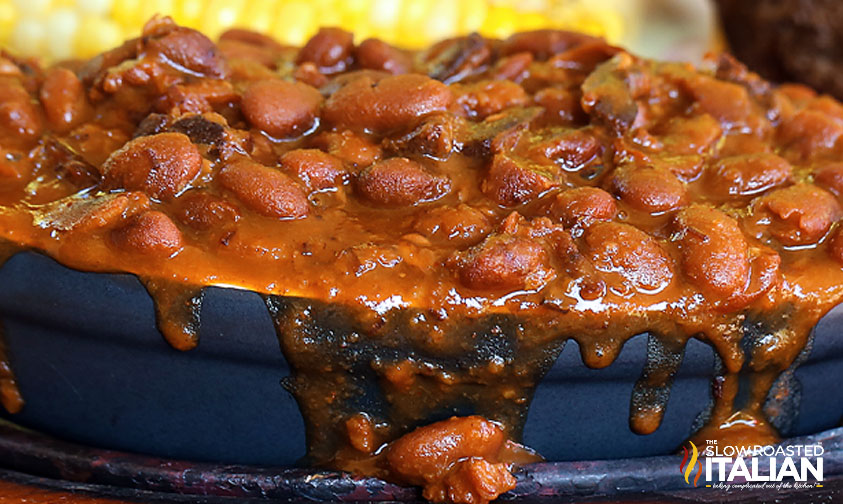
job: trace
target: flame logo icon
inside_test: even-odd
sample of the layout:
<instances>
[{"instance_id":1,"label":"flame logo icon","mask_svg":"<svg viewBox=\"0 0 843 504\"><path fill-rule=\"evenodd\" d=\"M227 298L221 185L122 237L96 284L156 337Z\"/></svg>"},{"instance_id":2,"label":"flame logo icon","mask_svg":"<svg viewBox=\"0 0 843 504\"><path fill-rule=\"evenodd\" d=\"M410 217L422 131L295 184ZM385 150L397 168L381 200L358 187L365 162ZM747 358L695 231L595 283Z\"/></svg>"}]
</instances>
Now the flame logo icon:
<instances>
[{"instance_id":1,"label":"flame logo icon","mask_svg":"<svg viewBox=\"0 0 843 504\"><path fill-rule=\"evenodd\" d=\"M692 483L696 487L702 472L702 465L699 459L699 453L697 447L692 441L687 442L691 446L690 459L689 461L689 451L687 447L683 446L684 455L679 467L680 471L684 476L685 482L690 485L691 483L690 476L696 466L697 471Z\"/></svg>"}]
</instances>

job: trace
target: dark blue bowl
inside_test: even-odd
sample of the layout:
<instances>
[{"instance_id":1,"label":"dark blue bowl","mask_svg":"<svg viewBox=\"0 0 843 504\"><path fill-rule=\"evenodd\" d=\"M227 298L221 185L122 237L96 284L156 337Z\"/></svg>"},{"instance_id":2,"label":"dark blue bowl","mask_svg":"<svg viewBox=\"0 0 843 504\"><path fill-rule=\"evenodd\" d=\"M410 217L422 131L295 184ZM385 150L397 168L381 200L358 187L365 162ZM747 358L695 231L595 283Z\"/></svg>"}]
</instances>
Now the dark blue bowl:
<instances>
[{"instance_id":1,"label":"dark blue bowl","mask_svg":"<svg viewBox=\"0 0 843 504\"><path fill-rule=\"evenodd\" d=\"M279 383L289 372L264 303L257 294L230 289L208 288L202 314L201 341L197 349L184 353L172 349L157 332L150 298L135 276L72 271L39 254L24 252L12 258L0 271L0 315L5 325L11 358L26 404L21 414L4 416L19 424L64 439L86 445L186 460L246 464L290 465L305 454L304 424L295 400ZM527 418L523 441L553 461L625 458L671 453L691 434L694 421L710 402L710 381L714 371L713 349L695 340L689 342L682 366L676 377L662 426L653 434L642 437L631 432L628 425L630 394L645 362L647 337L640 335L628 341L616 362L604 369L592 370L582 364L576 343L570 341L537 390ZM798 409L786 436L814 433L839 425L843 411L843 387L828 386L843 373L843 309L837 307L818 324L811 356L795 373L801 387Z\"/></svg>"}]
</instances>

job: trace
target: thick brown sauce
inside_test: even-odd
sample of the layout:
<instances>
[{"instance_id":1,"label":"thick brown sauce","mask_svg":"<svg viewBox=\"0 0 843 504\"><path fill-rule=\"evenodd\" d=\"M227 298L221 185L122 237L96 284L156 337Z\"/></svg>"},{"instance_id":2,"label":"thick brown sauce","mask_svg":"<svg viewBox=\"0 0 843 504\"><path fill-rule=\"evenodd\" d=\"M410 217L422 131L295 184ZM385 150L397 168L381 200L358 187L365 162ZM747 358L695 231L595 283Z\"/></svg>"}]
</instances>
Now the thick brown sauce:
<instances>
[{"instance_id":1,"label":"thick brown sauce","mask_svg":"<svg viewBox=\"0 0 843 504\"><path fill-rule=\"evenodd\" d=\"M713 345L721 362L707 421L694 438L717 438L744 445L778 440L768 396L778 377L797 361L817 321L843 298L843 242L838 229L843 171L843 105L798 86L772 87L725 55L702 68L644 61L587 36L541 31L498 41L472 36L444 42L417 54L370 41L355 47L346 33L326 29L300 51L242 31L225 35L217 47L198 33L155 19L141 37L93 60L44 69L7 55L0 60L0 236L17 246L41 251L74 269L137 274L155 300L160 329L169 343L182 351L196 346L202 285L232 286L263 293L277 327L282 350L294 371L287 384L306 418L309 455L314 462L424 485L431 498L488 500L464 481L496 474L496 450L481 463L446 458L451 475L402 476L394 464L397 439L458 403L498 424L507 437L518 439L533 391L569 338L579 343L584 364L597 369L611 364L629 337L650 333L648 360L632 392L630 427L643 435L658 429L688 338L698 338ZM22 405L0 345L0 392L10 412ZM368 377L380 383L381 405L373 410L358 401ZM749 401L736 404L739 373L748 377Z\"/></svg>"}]
</instances>

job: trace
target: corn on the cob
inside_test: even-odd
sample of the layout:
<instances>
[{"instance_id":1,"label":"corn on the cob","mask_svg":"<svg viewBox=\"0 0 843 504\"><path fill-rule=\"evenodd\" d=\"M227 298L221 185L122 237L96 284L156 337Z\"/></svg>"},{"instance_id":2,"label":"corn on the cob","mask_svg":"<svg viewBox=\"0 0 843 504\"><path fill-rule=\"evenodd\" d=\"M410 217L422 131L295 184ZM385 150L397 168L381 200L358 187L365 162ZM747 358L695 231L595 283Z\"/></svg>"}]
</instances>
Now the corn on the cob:
<instances>
[{"instance_id":1,"label":"corn on the cob","mask_svg":"<svg viewBox=\"0 0 843 504\"><path fill-rule=\"evenodd\" d=\"M629 28L623 13L626 0L137 0L0 0L0 45L20 54L55 59L91 56L138 34L143 23L155 13L170 15L180 24L200 29L213 38L229 27L243 27L269 34L285 43L301 45L321 26L339 26L354 32L359 41L367 37L377 37L402 47L417 48L447 36L476 31L488 36L503 37L515 31L547 27L574 29L606 37L610 42L618 42Z\"/></svg>"}]
</instances>

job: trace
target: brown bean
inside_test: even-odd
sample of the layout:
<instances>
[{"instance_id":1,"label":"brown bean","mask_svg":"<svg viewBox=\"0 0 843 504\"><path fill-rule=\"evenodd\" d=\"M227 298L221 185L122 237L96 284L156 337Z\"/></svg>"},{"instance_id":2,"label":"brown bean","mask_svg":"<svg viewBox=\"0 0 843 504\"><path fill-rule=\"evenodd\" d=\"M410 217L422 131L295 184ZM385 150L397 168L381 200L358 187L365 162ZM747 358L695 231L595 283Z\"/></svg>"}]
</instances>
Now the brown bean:
<instances>
[{"instance_id":1,"label":"brown bean","mask_svg":"<svg viewBox=\"0 0 843 504\"><path fill-rule=\"evenodd\" d=\"M662 143L666 152L679 155L707 153L722 135L722 129L718 121L708 113L693 115L691 118L681 117L674 118L669 121L661 138Z\"/></svg>"},{"instance_id":2,"label":"brown bean","mask_svg":"<svg viewBox=\"0 0 843 504\"><path fill-rule=\"evenodd\" d=\"M421 485L437 480L447 472L456 461L472 457L491 458L496 456L506 439L503 431L499 426L479 416L455 417L418 428L391 443L386 453L386 458L392 471L411 484Z\"/></svg>"},{"instance_id":3,"label":"brown bean","mask_svg":"<svg viewBox=\"0 0 843 504\"><path fill-rule=\"evenodd\" d=\"M378 39L374 39L370 38L363 41L356 49L355 54L358 62L362 68L385 71L394 74L401 74L406 73L412 68L412 62L410 57L404 52Z\"/></svg>"},{"instance_id":4,"label":"brown bean","mask_svg":"<svg viewBox=\"0 0 843 504\"><path fill-rule=\"evenodd\" d=\"M757 222L769 222L769 232L781 243L786 246L810 245L818 242L828 231L832 224L840 218L843 212L836 198L828 192L810 184L801 183L786 188L773 191L755 200L752 205L753 217Z\"/></svg>"},{"instance_id":5,"label":"brown bean","mask_svg":"<svg viewBox=\"0 0 843 504\"><path fill-rule=\"evenodd\" d=\"M724 195L741 196L759 193L783 183L790 178L792 169L789 163L784 159L773 154L760 153L762 154L749 154L722 159L715 164L711 173L711 181L716 192Z\"/></svg>"},{"instance_id":6,"label":"brown bean","mask_svg":"<svg viewBox=\"0 0 843 504\"><path fill-rule=\"evenodd\" d=\"M820 166L814 170L814 182L824 187L838 196L843 195L843 162L831 162Z\"/></svg>"},{"instance_id":7,"label":"brown bean","mask_svg":"<svg viewBox=\"0 0 843 504\"><path fill-rule=\"evenodd\" d=\"M336 188L341 185L348 174L339 158L317 149L296 149L285 153L279 158L282 169L296 176L309 190L316 191Z\"/></svg>"},{"instance_id":8,"label":"brown bean","mask_svg":"<svg viewBox=\"0 0 843 504\"><path fill-rule=\"evenodd\" d=\"M482 191L498 204L507 207L526 203L533 200L558 184L555 180L553 174L544 167L532 164L526 161L517 161L504 154L495 154L488 172L482 183Z\"/></svg>"},{"instance_id":9,"label":"brown bean","mask_svg":"<svg viewBox=\"0 0 843 504\"><path fill-rule=\"evenodd\" d=\"M262 215L284 219L302 218L308 215L310 210L310 205L305 193L291 178L277 170L260 164L248 159L240 159L223 167L217 177L222 186L231 191L249 208Z\"/></svg>"},{"instance_id":10,"label":"brown bean","mask_svg":"<svg viewBox=\"0 0 843 504\"><path fill-rule=\"evenodd\" d=\"M381 206L390 207L409 206L438 199L447 193L450 189L450 182L446 177L433 175L417 162L404 158L397 157L388 159L372 165L359 174L356 180L356 188L362 197L371 202Z\"/></svg>"},{"instance_id":11,"label":"brown bean","mask_svg":"<svg viewBox=\"0 0 843 504\"><path fill-rule=\"evenodd\" d=\"M601 149L600 143L594 135L582 129L574 129L555 133L552 139L541 141L531 146L528 154L530 158L540 163L552 163L560 165L565 171L576 172L583 168L585 164L599 154Z\"/></svg>"},{"instance_id":12,"label":"brown bean","mask_svg":"<svg viewBox=\"0 0 843 504\"><path fill-rule=\"evenodd\" d=\"M293 83L277 79L260 81L251 85L244 93L241 106L244 115L251 125L264 131L274 138L286 138L300 134L310 129L314 124L317 113L322 100L321 94L315 89L305 84L297 82Z\"/></svg>"},{"instance_id":13,"label":"brown bean","mask_svg":"<svg viewBox=\"0 0 843 504\"><path fill-rule=\"evenodd\" d=\"M749 270L749 255L747 243L735 219L715 209L699 205L693 205L678 212L673 222L685 274L704 294L710 301L721 301L740 294L747 285Z\"/></svg>"},{"instance_id":14,"label":"brown bean","mask_svg":"<svg viewBox=\"0 0 843 504\"><path fill-rule=\"evenodd\" d=\"M86 98L84 86L74 73L67 69L58 67L52 69L46 73L45 78L40 90L40 100L44 107L46 116L52 127L60 131L65 131L71 128L85 118L90 108Z\"/></svg>"},{"instance_id":15,"label":"brown bean","mask_svg":"<svg viewBox=\"0 0 843 504\"><path fill-rule=\"evenodd\" d=\"M357 134L349 130L345 130L340 132L326 132L321 134L314 138L313 145L322 149L342 160L356 167L363 167L368 166L380 160L383 156L383 152L382 148L365 137Z\"/></svg>"},{"instance_id":16,"label":"brown bean","mask_svg":"<svg viewBox=\"0 0 843 504\"><path fill-rule=\"evenodd\" d=\"M350 443L357 451L368 454L372 453L376 449L375 440L374 427L370 418L364 413L359 413L349 418L345 423Z\"/></svg>"},{"instance_id":17,"label":"brown bean","mask_svg":"<svg viewBox=\"0 0 843 504\"><path fill-rule=\"evenodd\" d=\"M636 209L650 213L661 213L679 208L687 202L686 186L672 173L668 169L645 166L638 167L631 165L625 165L616 169L610 183L611 191L632 207Z\"/></svg>"},{"instance_id":18,"label":"brown bean","mask_svg":"<svg viewBox=\"0 0 843 504\"><path fill-rule=\"evenodd\" d=\"M234 205L222 198L209 193L205 190L200 189L188 191L175 200L176 207L174 213L182 223L201 231L230 227L240 219L240 211Z\"/></svg>"},{"instance_id":19,"label":"brown bean","mask_svg":"<svg viewBox=\"0 0 843 504\"><path fill-rule=\"evenodd\" d=\"M124 250L159 256L171 256L182 248L182 235L178 228L166 214L158 211L147 211L136 218L125 226L112 231L111 238L114 244Z\"/></svg>"},{"instance_id":20,"label":"brown bean","mask_svg":"<svg viewBox=\"0 0 843 504\"><path fill-rule=\"evenodd\" d=\"M297 64L308 62L316 64L322 72L331 73L343 71L350 62L353 46L353 34L339 28L331 27L324 27L319 30L301 49L296 59Z\"/></svg>"},{"instance_id":21,"label":"brown bean","mask_svg":"<svg viewBox=\"0 0 843 504\"><path fill-rule=\"evenodd\" d=\"M609 273L618 273L635 288L650 290L660 289L669 284L673 277L672 261L664 249L655 239L639 229L628 224L612 222L594 223L586 232L585 239L591 260L597 270Z\"/></svg>"},{"instance_id":22,"label":"brown bean","mask_svg":"<svg viewBox=\"0 0 843 504\"><path fill-rule=\"evenodd\" d=\"M528 52L534 55L537 60L545 60L551 56L587 42L599 41L597 38L579 33L560 30L545 29L533 31L516 33L504 41L500 49L503 56L523 52Z\"/></svg>"},{"instance_id":23,"label":"brown bean","mask_svg":"<svg viewBox=\"0 0 843 504\"><path fill-rule=\"evenodd\" d=\"M801 111L792 117L783 120L778 130L778 139L787 151L793 152L796 158L804 160L812 158L816 154L831 150L843 133L843 122L817 111L805 109Z\"/></svg>"},{"instance_id":24,"label":"brown bean","mask_svg":"<svg viewBox=\"0 0 843 504\"><path fill-rule=\"evenodd\" d=\"M453 98L450 88L442 83L419 74L407 74L387 77L377 82L369 76L363 76L350 82L331 95L325 104L324 117L329 123L353 129L365 129L378 133L382 133L399 128L411 128L424 116L433 112L444 111L452 102Z\"/></svg>"},{"instance_id":25,"label":"brown bean","mask_svg":"<svg viewBox=\"0 0 843 504\"><path fill-rule=\"evenodd\" d=\"M195 72L214 77L224 77L227 72L225 61L219 53L214 43L203 34L193 29L182 27L176 27L161 37L150 39L146 47L147 52L154 52L159 54L168 62Z\"/></svg>"},{"instance_id":26,"label":"brown bean","mask_svg":"<svg viewBox=\"0 0 843 504\"><path fill-rule=\"evenodd\" d=\"M458 94L457 103L464 111L467 117L474 119L481 119L511 107L527 105L529 97L522 87L514 82L503 80L494 80L475 83L462 87Z\"/></svg>"},{"instance_id":27,"label":"brown bean","mask_svg":"<svg viewBox=\"0 0 843 504\"><path fill-rule=\"evenodd\" d=\"M548 87L536 92L533 98L536 103L544 108L543 120L550 124L569 125L575 123L582 123L587 120L587 116L580 104L580 96L576 91L572 90Z\"/></svg>"},{"instance_id":28,"label":"brown bean","mask_svg":"<svg viewBox=\"0 0 843 504\"><path fill-rule=\"evenodd\" d=\"M4 139L29 141L41 133L41 120L29 94L24 87L17 82L9 79L1 79L0 84L0 131Z\"/></svg>"},{"instance_id":29,"label":"brown bean","mask_svg":"<svg viewBox=\"0 0 843 504\"><path fill-rule=\"evenodd\" d=\"M702 75L698 75L686 81L686 85L701 110L719 120L726 130L738 125L744 124L752 113L752 105L748 92L743 86Z\"/></svg>"},{"instance_id":30,"label":"brown bean","mask_svg":"<svg viewBox=\"0 0 843 504\"><path fill-rule=\"evenodd\" d=\"M534 59L533 55L528 52L521 52L500 59L495 65L491 72L493 78L499 80L509 80L515 82L520 82L529 75L529 68Z\"/></svg>"},{"instance_id":31,"label":"brown bean","mask_svg":"<svg viewBox=\"0 0 843 504\"><path fill-rule=\"evenodd\" d=\"M486 504L496 499L499 495L515 488L516 480L508 468L506 463L493 463L481 458L473 457L458 462L441 481L426 485L423 490L423 497L427 500L433 502L445 502L475 504Z\"/></svg>"},{"instance_id":32,"label":"brown bean","mask_svg":"<svg viewBox=\"0 0 843 504\"><path fill-rule=\"evenodd\" d=\"M198 173L202 164L202 159L197 148L186 135L179 133L163 133L154 135L136 138L127 143L120 149L112 153L102 166L104 189L115 189L119 188L143 191L153 198L162 199L172 198L183 190Z\"/></svg>"},{"instance_id":33,"label":"brown bean","mask_svg":"<svg viewBox=\"0 0 843 504\"><path fill-rule=\"evenodd\" d=\"M547 253L539 243L532 239L507 235L494 234L489 236L480 244L470 249L468 253L459 257L459 276L461 283L472 289L485 290L510 290L540 287L549 277L551 273L547 268Z\"/></svg>"},{"instance_id":34,"label":"brown bean","mask_svg":"<svg viewBox=\"0 0 843 504\"><path fill-rule=\"evenodd\" d=\"M465 204L461 204L456 207L446 206L438 207L420 215L414 224L414 229L421 234L433 240L450 243L456 246L474 245L484 238L490 231L490 223L488 218L480 211Z\"/></svg>"},{"instance_id":35,"label":"brown bean","mask_svg":"<svg viewBox=\"0 0 843 504\"><path fill-rule=\"evenodd\" d=\"M597 221L605 221L612 220L617 214L617 206L613 197L602 189L591 187L579 187L560 192L551 202L549 212L554 218L568 227L581 226L586 227Z\"/></svg>"}]
</instances>

